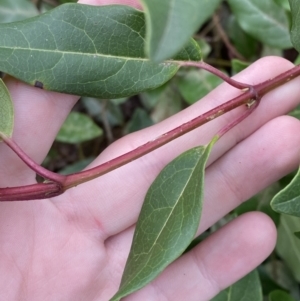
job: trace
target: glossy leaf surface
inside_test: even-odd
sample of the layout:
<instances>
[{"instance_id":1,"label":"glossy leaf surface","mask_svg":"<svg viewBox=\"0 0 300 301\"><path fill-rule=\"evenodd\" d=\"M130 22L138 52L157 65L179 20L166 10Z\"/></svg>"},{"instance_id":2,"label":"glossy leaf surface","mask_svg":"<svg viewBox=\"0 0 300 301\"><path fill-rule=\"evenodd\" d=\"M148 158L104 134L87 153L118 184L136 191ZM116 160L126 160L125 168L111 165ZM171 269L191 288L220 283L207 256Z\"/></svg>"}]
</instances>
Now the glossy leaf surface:
<instances>
[{"instance_id":1,"label":"glossy leaf surface","mask_svg":"<svg viewBox=\"0 0 300 301\"><path fill-rule=\"evenodd\" d=\"M135 94L142 91L160 86L174 75L179 67L175 60L158 64L149 61L144 54L144 42L145 22L143 13L127 6L92 6L76 4L64 4L42 15L20 22L0 25L0 70L31 84L45 89L74 94L104 98L116 98ZM200 50L196 42L192 41L176 58L180 60L201 60Z\"/></svg>"},{"instance_id":2,"label":"glossy leaf surface","mask_svg":"<svg viewBox=\"0 0 300 301\"><path fill-rule=\"evenodd\" d=\"M262 290L258 273L256 270L254 270L246 276L228 288L219 293L216 297L215 297L210 301L262 301L263 297Z\"/></svg>"},{"instance_id":3,"label":"glossy leaf surface","mask_svg":"<svg viewBox=\"0 0 300 301\"><path fill-rule=\"evenodd\" d=\"M2 80L1 78L0 81L0 132L6 136L11 137L13 132L14 122L14 109L10 94L6 86Z\"/></svg>"},{"instance_id":4,"label":"glossy leaf surface","mask_svg":"<svg viewBox=\"0 0 300 301\"><path fill-rule=\"evenodd\" d=\"M205 21L209 18L222 0L163 0L142 0L142 1L146 15L147 25L146 48L146 52L152 60L159 62L172 57L182 49L185 44L187 44L190 38Z\"/></svg>"},{"instance_id":5,"label":"glossy leaf surface","mask_svg":"<svg viewBox=\"0 0 300 301\"><path fill-rule=\"evenodd\" d=\"M300 240L295 236L294 232L299 231L300 227L300 218L286 215L281 215L280 224L278 228L278 236L276 248L278 254L284 261L297 280L300 281Z\"/></svg>"},{"instance_id":6,"label":"glossy leaf surface","mask_svg":"<svg viewBox=\"0 0 300 301\"><path fill-rule=\"evenodd\" d=\"M274 2L274 0L263 0L265 1L257 0L227 0L242 29L263 43L273 47L283 49L290 48L291 44L289 32L289 21L285 11Z\"/></svg>"},{"instance_id":7,"label":"glossy leaf surface","mask_svg":"<svg viewBox=\"0 0 300 301\"><path fill-rule=\"evenodd\" d=\"M290 184L288 185L282 190L272 199L271 203L272 209L280 213L283 213L300 217L300 169L299 169L296 175Z\"/></svg>"},{"instance_id":8,"label":"glossy leaf surface","mask_svg":"<svg viewBox=\"0 0 300 301\"><path fill-rule=\"evenodd\" d=\"M204 171L206 162L214 142L213 140L209 145L194 148L182 154L166 166L152 184L148 191L137 223L132 245L127 261L119 290L111 300L119 300L123 297L143 287L155 278L168 265L182 254L193 239L198 228L202 209L203 195Z\"/></svg>"},{"instance_id":9,"label":"glossy leaf surface","mask_svg":"<svg viewBox=\"0 0 300 301\"><path fill-rule=\"evenodd\" d=\"M291 9L292 17L291 39L294 47L296 48L299 53L300 51L300 24L299 20L300 8L300 2L297 0L289 0L290 5Z\"/></svg>"},{"instance_id":10,"label":"glossy leaf surface","mask_svg":"<svg viewBox=\"0 0 300 301\"><path fill-rule=\"evenodd\" d=\"M97 125L94 122L90 117L84 114L76 112L71 112L62 126L56 138L57 141L68 143L81 143L92 139L101 136L103 133L102 129Z\"/></svg>"}]
</instances>

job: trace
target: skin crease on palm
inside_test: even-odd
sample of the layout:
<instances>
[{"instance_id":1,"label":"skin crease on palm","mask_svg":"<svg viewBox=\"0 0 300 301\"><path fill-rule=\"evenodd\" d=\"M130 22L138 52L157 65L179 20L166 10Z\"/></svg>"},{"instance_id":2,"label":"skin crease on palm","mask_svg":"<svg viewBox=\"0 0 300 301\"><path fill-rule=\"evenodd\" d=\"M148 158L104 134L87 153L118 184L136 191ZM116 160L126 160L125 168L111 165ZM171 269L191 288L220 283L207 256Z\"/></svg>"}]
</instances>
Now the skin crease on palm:
<instances>
[{"instance_id":1,"label":"skin crease on palm","mask_svg":"<svg viewBox=\"0 0 300 301\"><path fill-rule=\"evenodd\" d=\"M136 221L147 189L161 169L174 158L185 150L197 145L207 143L216 132L245 109L241 107L141 158L100 178L79 186L54 199L37 201L0 203L0 301L35 301L70 300L107 301L117 290L130 246ZM299 163L300 121L284 115L299 104L300 79L295 79L264 96L258 109L249 117L221 138L215 146L209 161L206 176L204 207L198 235L241 203L270 184L297 167ZM260 264L273 250L276 240L276 229L269 217L259 212L252 212L239 217L215 233L191 251L173 263L156 279L143 289L125 298L126 301L182 301L208 301L221 290L235 282ZM6 81L15 104L15 128L13 138L34 160L42 163L61 125L75 103L78 97L40 90L7 77ZM98 157L92 165L97 165L155 138L166 131L241 93L227 84L222 84L199 102L165 121L139 132L127 136L114 143ZM35 175L5 145L0 144L1 187L31 184L35 182ZM260 60L236 76L237 80L253 84L273 77L291 68L292 64L281 58L269 57ZM138 5L135 1L90 1L84 2L95 5L114 3Z\"/></svg>"}]
</instances>

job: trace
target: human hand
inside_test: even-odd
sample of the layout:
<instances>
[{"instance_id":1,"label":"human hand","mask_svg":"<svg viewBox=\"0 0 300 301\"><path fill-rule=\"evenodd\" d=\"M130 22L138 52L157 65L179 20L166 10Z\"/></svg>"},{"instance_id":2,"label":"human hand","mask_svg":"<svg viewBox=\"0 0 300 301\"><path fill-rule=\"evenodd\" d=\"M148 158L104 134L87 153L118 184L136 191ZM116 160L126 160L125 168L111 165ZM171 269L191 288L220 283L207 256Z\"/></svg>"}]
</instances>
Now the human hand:
<instances>
[{"instance_id":1,"label":"human hand","mask_svg":"<svg viewBox=\"0 0 300 301\"><path fill-rule=\"evenodd\" d=\"M88 300L107 301L117 290L130 246L135 224L146 192L151 183L164 166L183 151L197 145L207 143L216 132L241 112L245 108L239 108L139 159L97 179L76 187L53 199L36 201L5 203L0 203L0 300L73 300ZM298 149L300 124L298 120L283 115L298 104L299 78L267 94L262 100L258 109L249 117L221 138L214 148L207 167L204 206L201 222L197 234L201 233L241 203L297 166L299 159ZM271 220L263 213L253 212L241 216L231 222L173 263L155 280L145 288L123 299L127 301L189 300L209 300L221 290L235 282L262 262L273 249L276 239L276 230ZM61 125L78 97L44 91L26 85L8 77L6 81L13 98L16 118L13 138L31 158L38 162L43 161ZM161 123L121 139L113 144L98 157L91 166L95 166L130 150L160 135L186 121L239 94L236 89L223 84L193 106ZM24 165L8 147L1 143L1 187L26 185L35 183L35 174ZM290 63L280 58L271 57L260 60L235 77L240 81L254 84L275 76L292 67ZM93 4L104 4L103 0Z\"/></svg>"}]
</instances>

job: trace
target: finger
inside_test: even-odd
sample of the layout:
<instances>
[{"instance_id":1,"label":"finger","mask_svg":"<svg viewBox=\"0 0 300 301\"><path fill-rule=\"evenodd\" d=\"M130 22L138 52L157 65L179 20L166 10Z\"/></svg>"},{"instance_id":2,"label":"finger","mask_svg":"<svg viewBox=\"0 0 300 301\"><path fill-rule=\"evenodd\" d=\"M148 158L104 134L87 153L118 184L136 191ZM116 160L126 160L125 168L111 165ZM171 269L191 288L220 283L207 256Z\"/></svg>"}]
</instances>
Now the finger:
<instances>
[{"instance_id":1,"label":"finger","mask_svg":"<svg viewBox=\"0 0 300 301\"><path fill-rule=\"evenodd\" d=\"M141 5L139 1L137 0L81 0L77 2L82 4L97 5L111 5L115 4L132 6L136 8L137 8L141 9Z\"/></svg>"},{"instance_id":2,"label":"finger","mask_svg":"<svg viewBox=\"0 0 300 301\"><path fill-rule=\"evenodd\" d=\"M300 139L299 135L300 127L300 121L288 116L282 116L272 120L228 152L209 167L206 172L204 196L204 203L201 222L197 233L201 233L204 231L225 215L252 196L276 181L299 166L299 149Z\"/></svg>"},{"instance_id":3,"label":"finger","mask_svg":"<svg viewBox=\"0 0 300 301\"><path fill-rule=\"evenodd\" d=\"M273 251L276 241L276 229L269 217L262 213L256 212L251 212L241 216L229 223L206 239L193 249L173 263L158 277L149 285L143 289L125 298L124 301L128 301L145 300L149 301L156 300L173 300L206 301L210 300L222 290L231 285L251 271L263 261ZM127 236L133 235L128 233Z\"/></svg>"},{"instance_id":4,"label":"finger","mask_svg":"<svg viewBox=\"0 0 300 301\"><path fill-rule=\"evenodd\" d=\"M179 113L158 124L138 132L132 134L118 141L101 154L96 163L104 162L133 149L158 137L180 125L241 94L241 92L226 83L224 83L193 105ZM228 134L226 139L221 139L215 149L214 154L216 158L232 147L232 139L235 139L234 144L238 141L240 141L252 133L262 125L273 118L288 113L298 105L299 101L299 89L300 78L296 78L295 80L283 85L267 94L262 98L261 103L257 110L243 122L231 130ZM187 149L200 143L205 144L223 127L247 110L245 105L230 112L171 142L155 153L168 154L160 157L165 158L165 162L161 162L161 167ZM291 69L294 65L284 59L277 57L267 57L259 60L234 77L236 80L250 84L256 84L262 82Z\"/></svg>"},{"instance_id":5,"label":"finger","mask_svg":"<svg viewBox=\"0 0 300 301\"><path fill-rule=\"evenodd\" d=\"M11 94L15 110L15 121L13 138L17 143L25 152L29 156L38 163L42 162L49 150L62 124L79 97L41 90L18 81L10 77L6 77L5 81ZM35 173L28 168L7 146L1 143L0 148L1 154L0 163L2 167L0 172L1 184L2 187L24 185L35 183ZM115 1L98 1L98 5L110 4ZM137 4L137 1L124 1L124 4ZM89 1L84 2L89 4Z\"/></svg>"},{"instance_id":6,"label":"finger","mask_svg":"<svg viewBox=\"0 0 300 301\"><path fill-rule=\"evenodd\" d=\"M192 132L145 156L94 181L87 183L68 192L76 210L68 203L62 203L58 205L69 214L74 214L78 209L87 225L94 227L99 227L108 235L113 235L135 223L147 189L158 173L170 160L185 150L199 144L206 143L218 130L239 113L233 112L222 118L217 119L203 127ZM212 156L215 160L259 128L265 123L277 116L281 115L292 109L298 103L299 85L298 80L294 80L265 96L260 107L244 122L232 130L232 134L226 135L219 141L214 150ZM193 106L160 124L129 136L114 144L95 161L95 165L110 159L156 137L218 104L236 96L239 92L225 84ZM269 58L261 60L239 75L238 79L251 83L260 82L276 75L290 68L291 64L279 58ZM270 142L270 137L276 141L280 136L273 131L280 131L281 124L277 124L271 132L263 135L266 143ZM293 137L292 141L283 140L290 146L294 146L299 141ZM272 171L272 161L270 157L264 170ZM283 149L273 148L267 148L270 153L281 153ZM286 128L294 133L294 127L298 131L298 126L294 123ZM295 167L296 156L294 152L289 159ZM288 170L282 165L277 174L284 174ZM256 193L258 188L254 186L249 186L253 189L252 194ZM256 171L258 179L266 176ZM257 157L257 163L261 163L261 157ZM254 149L249 144L248 149ZM284 102L281 96L284 95ZM240 107L239 111L244 110Z\"/></svg>"},{"instance_id":7,"label":"finger","mask_svg":"<svg viewBox=\"0 0 300 301\"><path fill-rule=\"evenodd\" d=\"M6 77L5 82L10 92L14 104L15 114L15 120L14 125L13 138L22 149L34 160L40 163L43 160L52 144L57 133L63 122L78 98L77 96L65 95L58 93L46 91L30 86L11 77ZM13 186L30 184L35 182L35 173L30 170L3 142L0 146L1 155L0 159L1 171L0 169L1 186Z\"/></svg>"},{"instance_id":8,"label":"finger","mask_svg":"<svg viewBox=\"0 0 300 301\"><path fill-rule=\"evenodd\" d=\"M269 122L262 127L223 156L209 167L206 172L204 198L203 211L199 229L197 233L201 233L240 204L269 185L294 169L299 165L299 151L300 138L298 134L300 130L300 122L292 117L282 116ZM123 178L122 187L125 181L128 186L120 190L117 180L115 178L115 188L111 187L117 196L117 202L109 194L109 186L102 185L103 191L95 198L103 210L90 209L86 196L93 193L92 189L97 190L86 185L83 190L77 190L78 194L73 194L72 202L76 207L70 206L70 203L57 202L61 209L73 209L72 216L79 210L82 222L86 227L96 228L103 234L103 239L116 234L133 225L136 221L145 192L139 191L136 185L140 185L139 178L135 178L138 183L128 182L131 173ZM73 203L77 197L85 200L85 202ZM128 195L128 189L132 194ZM85 190L86 186L90 189ZM105 175L103 181L106 181ZM131 185L137 190L134 190Z\"/></svg>"}]
</instances>

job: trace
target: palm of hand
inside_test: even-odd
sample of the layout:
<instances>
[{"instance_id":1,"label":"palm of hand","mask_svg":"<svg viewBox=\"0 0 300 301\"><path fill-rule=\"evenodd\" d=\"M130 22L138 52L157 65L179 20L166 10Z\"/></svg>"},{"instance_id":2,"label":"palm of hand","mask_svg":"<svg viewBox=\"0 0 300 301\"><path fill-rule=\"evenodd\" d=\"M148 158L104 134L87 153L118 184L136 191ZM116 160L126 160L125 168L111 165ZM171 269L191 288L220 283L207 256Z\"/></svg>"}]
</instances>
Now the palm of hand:
<instances>
[{"instance_id":1,"label":"palm of hand","mask_svg":"<svg viewBox=\"0 0 300 301\"><path fill-rule=\"evenodd\" d=\"M0 261L1 271L1 290L2 300L22 300L91 300L99 290L103 291L103 280L110 278L107 267L107 254L104 250L104 245L102 240L91 233L92 231L80 222L81 218L77 213L67 215L62 212L50 201L24 203L20 204L13 203L5 204L1 208L1 257ZM103 300L108 299L106 296Z\"/></svg>"},{"instance_id":2,"label":"palm of hand","mask_svg":"<svg viewBox=\"0 0 300 301\"><path fill-rule=\"evenodd\" d=\"M134 162L98 179L77 187L54 199L28 202L0 203L0 300L107 300L116 292L129 250L135 223L147 188L164 165L184 150L207 141L218 129L226 124L226 116L204 129L199 129ZM233 136L226 135L216 147L207 170L204 211L198 235L240 203L296 166L298 162L298 142L299 122L287 117L274 118L283 114L297 104L298 85L297 80L289 83L289 91L285 90L286 102L267 111L259 110L232 131ZM168 267L150 286L124 299L131 300L208 300L224 288L240 278L261 262L273 248L276 238L274 226L265 215L252 213L235 220ZM45 156L61 124L77 98L38 90L9 79L7 83L14 99L16 112L15 140L31 157L40 162ZM213 98L222 103L238 93L224 84L200 102L161 124L132 135L114 144L96 160L95 165L108 160L156 137L184 121L190 119L211 107ZM0 145L1 187L31 184L35 181L34 174L4 145ZM258 82L290 68L290 63L272 58L256 63L240 76L243 81ZM282 101L279 88L272 96L266 96L261 106ZM284 158L279 156L283 145L289 150ZM231 112L229 118L236 116L238 112ZM256 174L250 180L248 174ZM294 137L289 139L287 132ZM258 169L263 163L264 169Z\"/></svg>"}]
</instances>

